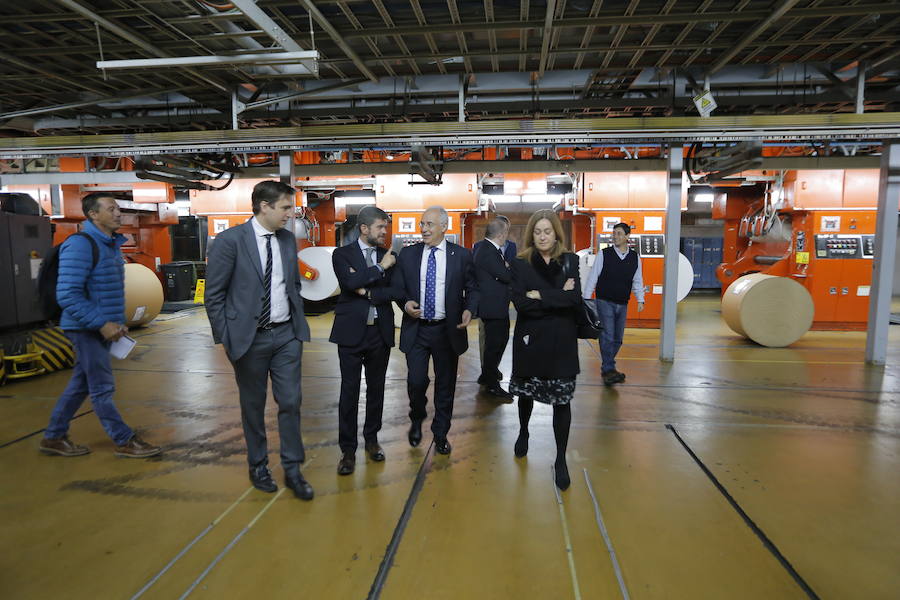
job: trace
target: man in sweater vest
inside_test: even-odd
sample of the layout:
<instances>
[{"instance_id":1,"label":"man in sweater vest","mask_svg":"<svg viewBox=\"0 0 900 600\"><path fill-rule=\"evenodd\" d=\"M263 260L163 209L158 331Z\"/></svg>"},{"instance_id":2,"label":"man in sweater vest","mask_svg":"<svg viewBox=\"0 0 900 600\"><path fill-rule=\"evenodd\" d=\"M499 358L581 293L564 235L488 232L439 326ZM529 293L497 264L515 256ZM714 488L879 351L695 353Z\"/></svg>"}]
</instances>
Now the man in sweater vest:
<instances>
[{"instance_id":1,"label":"man in sweater vest","mask_svg":"<svg viewBox=\"0 0 900 600\"><path fill-rule=\"evenodd\" d=\"M637 253L628 247L629 225L621 222L613 227L613 245L605 248L597 254L583 293L585 299L590 299L591 293L595 292L597 310L603 329L600 340L600 348L602 360L601 374L605 384L610 385L623 382L626 375L616 369L615 358L622 344L630 295L634 291L638 304L638 312L644 309L644 292L641 263Z\"/></svg>"}]
</instances>

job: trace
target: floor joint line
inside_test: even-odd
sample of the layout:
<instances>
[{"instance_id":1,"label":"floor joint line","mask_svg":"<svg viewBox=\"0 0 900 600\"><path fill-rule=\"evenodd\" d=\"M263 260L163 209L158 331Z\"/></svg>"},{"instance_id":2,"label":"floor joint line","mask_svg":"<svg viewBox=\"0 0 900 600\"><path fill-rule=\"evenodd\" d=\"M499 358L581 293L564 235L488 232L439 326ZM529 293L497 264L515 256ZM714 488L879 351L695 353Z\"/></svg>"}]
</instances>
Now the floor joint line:
<instances>
[{"instance_id":1,"label":"floor joint line","mask_svg":"<svg viewBox=\"0 0 900 600\"><path fill-rule=\"evenodd\" d=\"M630 600L630 598L618 560L617 556L612 544L611 539L605 526L599 506L587 469L583 467L583 472L586 484L594 506L595 516L600 532L603 538L608 551L615 574L624 600Z\"/></svg>"},{"instance_id":2,"label":"floor joint line","mask_svg":"<svg viewBox=\"0 0 900 600\"><path fill-rule=\"evenodd\" d=\"M403 510L386 549L385 553L366 600L377 600L382 592L407 525L424 483L425 478L431 466L434 452L434 442L432 441L421 464Z\"/></svg>"},{"instance_id":3,"label":"floor joint line","mask_svg":"<svg viewBox=\"0 0 900 600\"><path fill-rule=\"evenodd\" d=\"M760 540L766 548L773 555L810 599L819 600L819 596L815 592L766 534L762 530L750 517L710 470L681 437L671 424L666 424L666 428L671 431L677 440L697 464L723 496Z\"/></svg>"}]
</instances>

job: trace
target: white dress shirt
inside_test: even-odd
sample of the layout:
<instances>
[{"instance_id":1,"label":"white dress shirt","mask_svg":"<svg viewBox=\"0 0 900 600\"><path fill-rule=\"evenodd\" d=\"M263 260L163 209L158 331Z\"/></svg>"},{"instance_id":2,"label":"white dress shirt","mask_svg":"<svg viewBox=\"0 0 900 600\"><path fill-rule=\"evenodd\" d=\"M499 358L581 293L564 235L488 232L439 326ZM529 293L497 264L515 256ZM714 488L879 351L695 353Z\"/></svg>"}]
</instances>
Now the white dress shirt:
<instances>
[{"instance_id":1,"label":"white dress shirt","mask_svg":"<svg viewBox=\"0 0 900 600\"><path fill-rule=\"evenodd\" d=\"M435 254L436 264L435 314L433 319L438 320L446 318L445 302L446 263L447 243L445 238L437 247ZM426 284L428 260L431 253L431 246L426 244L423 249L423 253L420 268L420 295L419 304L422 311L422 318L424 318Z\"/></svg>"},{"instance_id":2,"label":"white dress shirt","mask_svg":"<svg viewBox=\"0 0 900 600\"><path fill-rule=\"evenodd\" d=\"M602 271L604 262L604 255L602 250L595 255L595 260L583 290L583 297L588 300L594 294L598 279ZM644 287L642 277L641 259L638 257L636 270L632 280L632 290L638 303L644 303ZM613 246L616 254L621 260L625 259L630 249L626 249L626 252L621 252L617 247Z\"/></svg>"},{"instance_id":3,"label":"white dress shirt","mask_svg":"<svg viewBox=\"0 0 900 600\"><path fill-rule=\"evenodd\" d=\"M265 274L267 256L266 251L266 234L272 234L272 268L270 321L275 324L290 320L290 309L285 280L280 244L276 234L265 229L253 216L251 220L255 235L261 263L262 273Z\"/></svg>"},{"instance_id":4,"label":"white dress shirt","mask_svg":"<svg viewBox=\"0 0 900 600\"><path fill-rule=\"evenodd\" d=\"M364 259L366 259L366 264L370 266L367 256L368 254L367 249L372 248L371 259L373 265L378 267L383 275L383 269L378 265L377 252L377 247L368 245L361 236L358 239L358 245L362 252ZM373 325L377 317L377 310L374 305L370 305L367 320L367 325Z\"/></svg>"}]
</instances>

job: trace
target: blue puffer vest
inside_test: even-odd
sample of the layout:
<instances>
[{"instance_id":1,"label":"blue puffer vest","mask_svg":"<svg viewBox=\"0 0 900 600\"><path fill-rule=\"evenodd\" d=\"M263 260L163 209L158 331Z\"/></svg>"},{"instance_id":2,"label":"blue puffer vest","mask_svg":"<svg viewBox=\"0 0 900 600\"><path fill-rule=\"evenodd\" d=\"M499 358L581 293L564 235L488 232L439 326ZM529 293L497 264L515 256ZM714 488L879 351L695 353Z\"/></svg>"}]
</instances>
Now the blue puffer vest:
<instances>
[{"instance_id":1,"label":"blue puffer vest","mask_svg":"<svg viewBox=\"0 0 900 600\"><path fill-rule=\"evenodd\" d=\"M97 264L92 268L92 249L89 241L80 236L70 236L60 248L57 287L57 301L62 309L60 325L63 330L99 330L106 322L125 323L124 263L120 248L127 239L122 235L107 236L88 219L82 229L96 241L99 250Z\"/></svg>"}]
</instances>

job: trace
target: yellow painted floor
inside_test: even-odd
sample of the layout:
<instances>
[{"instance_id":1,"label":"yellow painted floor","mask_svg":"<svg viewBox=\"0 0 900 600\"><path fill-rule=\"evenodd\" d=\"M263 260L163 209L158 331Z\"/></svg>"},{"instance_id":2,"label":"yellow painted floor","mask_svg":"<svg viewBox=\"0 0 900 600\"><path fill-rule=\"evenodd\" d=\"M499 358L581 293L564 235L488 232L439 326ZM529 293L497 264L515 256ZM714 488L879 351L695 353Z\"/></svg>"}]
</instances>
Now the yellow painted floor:
<instances>
[{"instance_id":1,"label":"yellow painted floor","mask_svg":"<svg viewBox=\"0 0 900 600\"><path fill-rule=\"evenodd\" d=\"M789 349L766 349L736 337L721 321L716 299L697 297L681 304L676 363L657 361L657 330L628 330L618 366L629 379L612 390L601 384L597 346L583 342L568 458L573 486L557 496L550 472L554 451L549 407L536 405L528 458L515 460L512 449L518 426L516 406L478 395L477 327L469 327L471 350L462 357L449 457L434 454L428 446L409 448L404 356L395 349L389 369L382 441L388 461L369 464L361 449L353 476L336 475L338 376L336 348L327 341L332 315L310 317L314 338L304 352L302 428L308 452L304 472L317 494L308 504L282 491L272 496L249 488L234 378L220 347L213 346L203 310L165 315L135 334L139 344L132 358L115 362L118 404L128 422L165 451L161 457L144 461L117 458L87 402L71 425L72 438L93 448L92 454L75 458L47 457L36 451L42 430L69 371L0 386L0 597L6 598L333 598L436 599L685 598L899 598L900 582L900 325L891 328L888 367L864 365L865 333L810 332ZM274 410L269 412L270 450L276 480L281 483ZM392 538L396 541L388 569L385 556ZM501 370L510 373L508 351Z\"/></svg>"}]
</instances>

